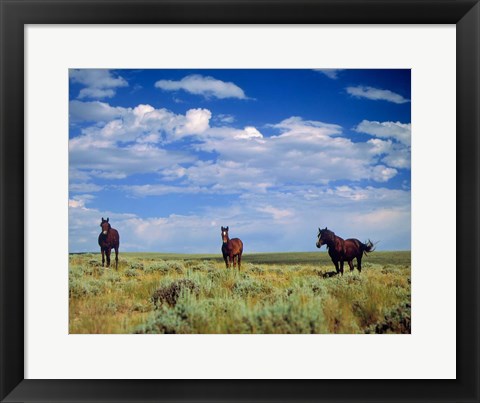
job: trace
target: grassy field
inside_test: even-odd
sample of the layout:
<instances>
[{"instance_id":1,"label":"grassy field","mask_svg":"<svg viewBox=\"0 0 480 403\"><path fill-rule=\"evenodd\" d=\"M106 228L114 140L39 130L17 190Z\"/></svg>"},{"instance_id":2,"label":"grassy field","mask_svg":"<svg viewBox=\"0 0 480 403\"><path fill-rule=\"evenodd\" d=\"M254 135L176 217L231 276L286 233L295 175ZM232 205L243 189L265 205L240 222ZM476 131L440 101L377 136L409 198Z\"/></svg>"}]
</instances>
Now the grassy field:
<instances>
[{"instance_id":1,"label":"grassy field","mask_svg":"<svg viewBox=\"0 0 480 403\"><path fill-rule=\"evenodd\" d=\"M410 281L411 275L410 252L376 252L364 257L362 273L350 273L347 264L344 277L334 275L334 268L327 253L314 252L308 253L244 254L241 271L226 269L221 255L191 255L148 253L121 253L118 270L101 268L101 254L71 254L69 258L69 333L334 333L410 333Z\"/></svg>"}]
</instances>

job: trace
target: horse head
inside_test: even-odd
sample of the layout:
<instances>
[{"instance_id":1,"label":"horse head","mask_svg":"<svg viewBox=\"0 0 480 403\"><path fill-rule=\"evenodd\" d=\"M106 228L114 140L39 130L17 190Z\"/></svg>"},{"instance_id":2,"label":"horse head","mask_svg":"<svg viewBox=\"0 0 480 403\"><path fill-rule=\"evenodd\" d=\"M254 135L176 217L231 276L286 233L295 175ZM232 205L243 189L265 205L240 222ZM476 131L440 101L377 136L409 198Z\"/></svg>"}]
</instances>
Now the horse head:
<instances>
[{"instance_id":1,"label":"horse head","mask_svg":"<svg viewBox=\"0 0 480 403\"><path fill-rule=\"evenodd\" d=\"M111 227L109 223L109 218L107 217L106 221L102 216L102 221L100 225L102 229L102 233L103 235L107 235L108 231Z\"/></svg>"},{"instance_id":2,"label":"horse head","mask_svg":"<svg viewBox=\"0 0 480 403\"><path fill-rule=\"evenodd\" d=\"M223 227L222 225L221 230L221 234L223 243L227 243L229 239L228 233L229 229L229 227Z\"/></svg>"},{"instance_id":3,"label":"horse head","mask_svg":"<svg viewBox=\"0 0 480 403\"><path fill-rule=\"evenodd\" d=\"M317 240L316 244L317 248L321 248L322 245L327 244L328 244L334 241L334 238L335 234L326 227L323 230L319 228L319 231L317 236Z\"/></svg>"}]
</instances>

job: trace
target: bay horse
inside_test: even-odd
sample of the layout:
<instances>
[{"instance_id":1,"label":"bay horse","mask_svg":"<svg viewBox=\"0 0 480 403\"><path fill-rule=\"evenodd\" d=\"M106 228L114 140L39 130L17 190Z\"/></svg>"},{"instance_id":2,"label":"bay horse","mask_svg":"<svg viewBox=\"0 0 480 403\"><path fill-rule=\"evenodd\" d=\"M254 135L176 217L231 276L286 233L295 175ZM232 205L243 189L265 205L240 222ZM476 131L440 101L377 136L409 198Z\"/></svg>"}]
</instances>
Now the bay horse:
<instances>
[{"instance_id":1,"label":"bay horse","mask_svg":"<svg viewBox=\"0 0 480 403\"><path fill-rule=\"evenodd\" d=\"M375 250L373 243L369 240L364 244L357 239L351 238L345 240L326 228L322 230L319 228L316 245L319 249L323 244L327 245L328 252L331 259L335 266L337 274L340 273L343 275L344 262L347 261L351 272L355 269L352 262L356 257L358 271L361 272L361 263L363 255Z\"/></svg>"},{"instance_id":2,"label":"bay horse","mask_svg":"<svg viewBox=\"0 0 480 403\"><path fill-rule=\"evenodd\" d=\"M223 227L222 225L221 230L222 239L223 243L221 248L224 260L227 268L233 264L233 268L235 268L235 257L237 258L238 268L240 271L241 263L241 259L243 251L243 242L238 238L229 239L228 230L229 232L229 227Z\"/></svg>"},{"instance_id":3,"label":"bay horse","mask_svg":"<svg viewBox=\"0 0 480 403\"><path fill-rule=\"evenodd\" d=\"M111 227L108 216L106 220L102 217L101 225L102 231L99 235L98 239L98 243L101 249L102 257L102 267L104 267L105 261L105 256L106 254L107 265L107 269L110 265L110 256L112 247L115 251L115 267L118 271L118 256L119 244L120 240L118 231Z\"/></svg>"}]
</instances>

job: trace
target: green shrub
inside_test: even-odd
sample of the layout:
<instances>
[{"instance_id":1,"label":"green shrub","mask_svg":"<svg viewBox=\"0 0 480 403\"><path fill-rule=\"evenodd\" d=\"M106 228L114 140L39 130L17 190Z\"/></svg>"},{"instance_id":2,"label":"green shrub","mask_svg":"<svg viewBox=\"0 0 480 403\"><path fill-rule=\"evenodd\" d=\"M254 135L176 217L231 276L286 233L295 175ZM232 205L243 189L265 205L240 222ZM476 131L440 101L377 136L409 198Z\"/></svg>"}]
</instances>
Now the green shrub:
<instances>
[{"instance_id":1,"label":"green shrub","mask_svg":"<svg viewBox=\"0 0 480 403\"><path fill-rule=\"evenodd\" d=\"M98 295L104 292L105 288L105 282L94 278L84 278L70 277L69 282L69 297L89 297Z\"/></svg>"},{"instance_id":2,"label":"green shrub","mask_svg":"<svg viewBox=\"0 0 480 403\"><path fill-rule=\"evenodd\" d=\"M193 262L187 265L188 269L189 269L196 272L197 271L203 272L207 273L212 271L216 271L218 270L213 267L212 267L211 263L204 261L200 262L196 261L198 262Z\"/></svg>"},{"instance_id":3,"label":"green shrub","mask_svg":"<svg viewBox=\"0 0 480 403\"><path fill-rule=\"evenodd\" d=\"M124 275L127 277L135 277L139 274L137 270L133 268L128 268L130 269L125 270Z\"/></svg>"},{"instance_id":4,"label":"green shrub","mask_svg":"<svg viewBox=\"0 0 480 403\"><path fill-rule=\"evenodd\" d=\"M144 269L146 273L155 273L157 272L165 274L170 273L174 273L183 274L184 268L183 262L175 261L157 261L159 262L154 262L150 264Z\"/></svg>"},{"instance_id":5,"label":"green shrub","mask_svg":"<svg viewBox=\"0 0 480 403\"><path fill-rule=\"evenodd\" d=\"M168 265L170 269L180 274L183 274L185 267L183 261L168 261Z\"/></svg>"},{"instance_id":6,"label":"green shrub","mask_svg":"<svg viewBox=\"0 0 480 403\"><path fill-rule=\"evenodd\" d=\"M134 302L130 309L133 312L147 312L151 310L151 306L149 304L145 304L141 302Z\"/></svg>"},{"instance_id":7,"label":"green shrub","mask_svg":"<svg viewBox=\"0 0 480 403\"><path fill-rule=\"evenodd\" d=\"M271 287L259 281L247 278L247 279L240 280L236 282L233 288L233 292L237 295L243 297L269 294L271 291Z\"/></svg>"},{"instance_id":8,"label":"green shrub","mask_svg":"<svg viewBox=\"0 0 480 403\"><path fill-rule=\"evenodd\" d=\"M136 330L135 333L140 334L179 334L192 333L192 329L188 325L178 314L176 311L162 307L157 311L156 311L150 319Z\"/></svg>"},{"instance_id":9,"label":"green shrub","mask_svg":"<svg viewBox=\"0 0 480 403\"><path fill-rule=\"evenodd\" d=\"M257 265L250 265L249 263L249 265L244 268L251 273L252 273L260 275L264 273L265 272L264 268L261 267Z\"/></svg>"},{"instance_id":10,"label":"green shrub","mask_svg":"<svg viewBox=\"0 0 480 403\"><path fill-rule=\"evenodd\" d=\"M165 261L162 261L158 262L154 262L145 267L144 270L147 273L153 273L158 272L165 273L169 271L169 269L168 265Z\"/></svg>"},{"instance_id":11,"label":"green shrub","mask_svg":"<svg viewBox=\"0 0 480 403\"><path fill-rule=\"evenodd\" d=\"M144 264L140 262L131 262L129 265L131 270L144 270Z\"/></svg>"},{"instance_id":12,"label":"green shrub","mask_svg":"<svg viewBox=\"0 0 480 403\"><path fill-rule=\"evenodd\" d=\"M101 260L95 259L91 259L88 261L88 265L92 267L102 267L102 263Z\"/></svg>"},{"instance_id":13,"label":"green shrub","mask_svg":"<svg viewBox=\"0 0 480 403\"><path fill-rule=\"evenodd\" d=\"M122 282L122 278L119 273L115 270L106 270L103 274L103 280L111 285L115 284L120 283Z\"/></svg>"}]
</instances>

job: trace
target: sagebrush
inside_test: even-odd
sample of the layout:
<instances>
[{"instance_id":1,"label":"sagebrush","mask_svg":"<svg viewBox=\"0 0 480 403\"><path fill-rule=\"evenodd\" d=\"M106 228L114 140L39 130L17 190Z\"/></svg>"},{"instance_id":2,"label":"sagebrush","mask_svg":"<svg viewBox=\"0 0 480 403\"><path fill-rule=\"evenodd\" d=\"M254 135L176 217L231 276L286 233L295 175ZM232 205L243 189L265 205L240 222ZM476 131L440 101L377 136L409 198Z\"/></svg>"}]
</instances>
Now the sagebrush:
<instances>
[{"instance_id":1,"label":"sagebrush","mask_svg":"<svg viewBox=\"0 0 480 403\"><path fill-rule=\"evenodd\" d=\"M262 254L246 256L241 271L226 268L220 257L204 255L121 254L117 272L113 267L107 270L99 265L99 254L86 254L70 255L69 278L69 291L70 333L268 333L411 333L410 252L376 252L365 260L363 272L346 272L344 276L334 275L332 265L325 253L308 253Z\"/></svg>"}]
</instances>

